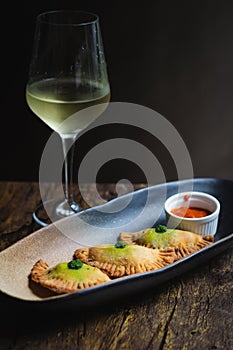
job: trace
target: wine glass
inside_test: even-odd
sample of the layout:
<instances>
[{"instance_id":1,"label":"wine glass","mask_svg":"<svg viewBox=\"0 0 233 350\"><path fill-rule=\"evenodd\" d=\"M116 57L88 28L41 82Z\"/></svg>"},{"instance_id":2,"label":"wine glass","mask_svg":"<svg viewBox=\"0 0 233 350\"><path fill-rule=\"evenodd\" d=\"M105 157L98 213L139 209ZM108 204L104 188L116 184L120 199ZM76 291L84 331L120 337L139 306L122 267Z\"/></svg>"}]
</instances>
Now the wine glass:
<instances>
[{"instance_id":1,"label":"wine glass","mask_svg":"<svg viewBox=\"0 0 233 350\"><path fill-rule=\"evenodd\" d=\"M62 144L64 159L64 199L56 205L51 201L55 215L54 220L73 214L83 209L74 201L72 173L73 160L69 150L80 132L84 129L102 113L105 107L99 108L106 105L110 99L110 91L99 21L99 17L95 14L83 11L59 10L42 13L37 16L33 51L29 71L29 76L26 88L26 101L31 110L44 122L60 136ZM35 220L43 226L48 223L39 217L40 205L33 214ZM95 113L88 114L78 113L86 108L94 105L98 106Z\"/></svg>"}]
</instances>

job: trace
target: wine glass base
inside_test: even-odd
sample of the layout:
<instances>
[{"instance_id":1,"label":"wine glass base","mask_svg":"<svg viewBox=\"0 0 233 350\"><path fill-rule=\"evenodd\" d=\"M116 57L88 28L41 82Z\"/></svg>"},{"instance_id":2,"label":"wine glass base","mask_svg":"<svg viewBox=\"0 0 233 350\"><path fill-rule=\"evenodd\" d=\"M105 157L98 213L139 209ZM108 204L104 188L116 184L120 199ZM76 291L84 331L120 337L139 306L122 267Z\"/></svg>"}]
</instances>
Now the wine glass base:
<instances>
[{"instance_id":1,"label":"wine glass base","mask_svg":"<svg viewBox=\"0 0 233 350\"><path fill-rule=\"evenodd\" d=\"M66 201L60 202L52 199L40 204L33 213L33 219L41 226L45 227L49 225L51 223L58 220L68 216L73 215L78 212L82 210L82 209L78 204L74 202L69 205Z\"/></svg>"}]
</instances>

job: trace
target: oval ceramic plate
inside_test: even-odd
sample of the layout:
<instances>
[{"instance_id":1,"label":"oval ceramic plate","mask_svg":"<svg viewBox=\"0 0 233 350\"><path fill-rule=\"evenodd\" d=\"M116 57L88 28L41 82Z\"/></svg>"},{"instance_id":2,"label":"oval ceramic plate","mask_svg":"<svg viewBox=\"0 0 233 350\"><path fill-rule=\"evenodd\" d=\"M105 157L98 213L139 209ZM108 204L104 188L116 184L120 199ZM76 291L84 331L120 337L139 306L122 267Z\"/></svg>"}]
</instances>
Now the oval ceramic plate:
<instances>
[{"instance_id":1,"label":"oval ceramic plate","mask_svg":"<svg viewBox=\"0 0 233 350\"><path fill-rule=\"evenodd\" d=\"M37 231L8 248L0 253L0 273L1 277L0 284L0 301L6 300L14 305L38 309L49 307L53 309L72 309L89 305L94 305L99 302L105 302L133 294L135 290L142 291L167 281L205 262L221 252L233 243L233 218L232 213L233 181L229 180L209 178L198 178L200 179L186 180L166 183L145 188L122 196L100 206L83 211L83 212L61 220ZM123 277L107 283L70 294L56 295L35 284L30 282L28 277L32 267L37 260L42 259L52 266L59 262L71 260L75 250L82 246L89 246L104 243L115 243L121 231L134 231L160 224L166 224L166 218L164 210L165 199L178 192L191 189L208 193L216 197L221 202L221 210L217 233L213 244L185 258L163 268L150 272Z\"/></svg>"}]
</instances>

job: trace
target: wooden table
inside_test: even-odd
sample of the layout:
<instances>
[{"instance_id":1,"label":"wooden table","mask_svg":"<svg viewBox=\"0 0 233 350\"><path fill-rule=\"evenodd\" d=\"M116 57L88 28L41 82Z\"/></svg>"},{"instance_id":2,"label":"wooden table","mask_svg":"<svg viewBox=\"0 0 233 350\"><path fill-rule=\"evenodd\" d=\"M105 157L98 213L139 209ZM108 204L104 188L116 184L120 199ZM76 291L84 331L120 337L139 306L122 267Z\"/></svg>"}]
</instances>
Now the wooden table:
<instances>
[{"instance_id":1,"label":"wooden table","mask_svg":"<svg viewBox=\"0 0 233 350\"><path fill-rule=\"evenodd\" d=\"M9 311L6 302L1 304L0 350L35 350L61 350L65 349L104 350L122 349L127 350L142 350L146 349L157 350L165 349L204 350L222 349L227 350L233 349L232 324L233 307L232 298L232 278L233 246L205 265L195 269L159 287L155 290L151 290L126 300L122 300L110 305L101 306L80 314L75 311L70 313L41 314L23 313L17 310ZM32 219L32 213L40 201L40 195L37 183L3 182L0 185L0 249L2 250L40 228ZM114 185L102 184L99 189L105 199L110 199L115 196ZM87 191L92 198L93 186L87 185ZM142 185L138 185L134 188L144 187Z\"/></svg>"}]
</instances>

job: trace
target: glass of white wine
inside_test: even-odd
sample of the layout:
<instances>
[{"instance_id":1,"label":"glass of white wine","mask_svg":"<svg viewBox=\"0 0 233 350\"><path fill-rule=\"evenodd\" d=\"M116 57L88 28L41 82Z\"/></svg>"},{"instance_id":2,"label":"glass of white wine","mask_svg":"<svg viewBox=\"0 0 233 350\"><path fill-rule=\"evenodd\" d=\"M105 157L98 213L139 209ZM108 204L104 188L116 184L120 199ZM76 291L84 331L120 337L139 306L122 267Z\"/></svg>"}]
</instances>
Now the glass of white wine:
<instances>
[{"instance_id":1,"label":"glass of white wine","mask_svg":"<svg viewBox=\"0 0 233 350\"><path fill-rule=\"evenodd\" d=\"M72 177L72 157L67 156L70 147L80 132L84 129L102 113L104 108L110 99L110 91L99 21L99 17L95 14L82 11L68 10L61 10L42 13L37 16L33 51L29 71L29 76L26 88L26 100L31 110L45 123L61 137L64 157L64 199L53 208L57 219L74 214L82 209L74 200ZM44 227L48 224L39 217L39 207L33 214L36 221ZM86 108L97 106L91 114L78 113Z\"/></svg>"}]
</instances>

